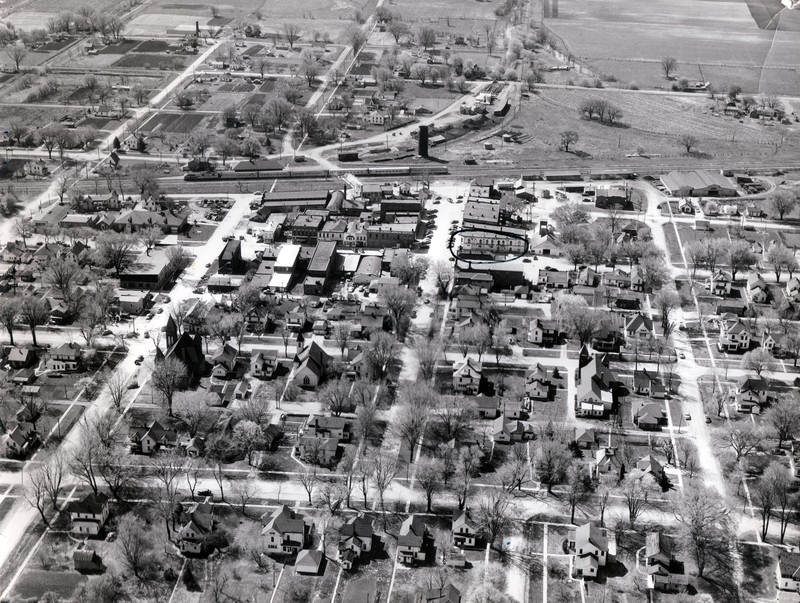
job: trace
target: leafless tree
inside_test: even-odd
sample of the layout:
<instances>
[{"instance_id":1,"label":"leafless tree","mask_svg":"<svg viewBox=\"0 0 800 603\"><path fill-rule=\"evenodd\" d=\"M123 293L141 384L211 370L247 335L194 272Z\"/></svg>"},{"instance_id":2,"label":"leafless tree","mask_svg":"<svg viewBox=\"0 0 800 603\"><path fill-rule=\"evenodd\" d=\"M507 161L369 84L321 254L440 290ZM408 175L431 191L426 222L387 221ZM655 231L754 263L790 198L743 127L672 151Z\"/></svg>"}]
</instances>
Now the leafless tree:
<instances>
[{"instance_id":1,"label":"leafless tree","mask_svg":"<svg viewBox=\"0 0 800 603\"><path fill-rule=\"evenodd\" d=\"M442 461L434 458L426 458L419 463L416 474L416 480L426 497L426 512L432 513L432 505L434 497L442 488Z\"/></svg>"},{"instance_id":2,"label":"leafless tree","mask_svg":"<svg viewBox=\"0 0 800 603\"><path fill-rule=\"evenodd\" d=\"M312 465L306 468L298 477L298 480L306 491L308 499L308 503L312 504L312 494L319 481L316 465Z\"/></svg>"},{"instance_id":3,"label":"leafless tree","mask_svg":"<svg viewBox=\"0 0 800 603\"><path fill-rule=\"evenodd\" d=\"M792 212L795 208L797 206L798 200L796 196L792 191L785 189L779 189L767 196L767 201L772 210L778 214L780 220L783 221L785 215Z\"/></svg>"},{"instance_id":4,"label":"leafless tree","mask_svg":"<svg viewBox=\"0 0 800 603\"><path fill-rule=\"evenodd\" d=\"M369 345L365 351L366 359L369 369L371 377L377 380L384 380L388 375L391 365L399 359L400 353L400 347L396 338L392 334L381 331L377 331L371 335Z\"/></svg>"},{"instance_id":5,"label":"leafless tree","mask_svg":"<svg viewBox=\"0 0 800 603\"><path fill-rule=\"evenodd\" d=\"M0 299L0 325L5 328L9 335L10 343L13 347L14 343L13 330L15 325L19 319L21 306L20 301L16 298L10 297L12 298L4 298Z\"/></svg>"},{"instance_id":6,"label":"leafless tree","mask_svg":"<svg viewBox=\"0 0 800 603\"><path fill-rule=\"evenodd\" d=\"M699 577L703 577L707 561L727 551L729 546L729 540L733 526L730 508L724 503L722 497L717 493L701 487L697 489L688 489L679 503L672 506L677 521L680 526L683 538L694 557L698 570Z\"/></svg>"},{"instance_id":7,"label":"leafless tree","mask_svg":"<svg viewBox=\"0 0 800 603\"><path fill-rule=\"evenodd\" d=\"M286 22L288 23L284 23L283 28L284 35L291 49L293 49L294 44L299 38L301 34L301 29L299 25L292 23Z\"/></svg>"},{"instance_id":8,"label":"leafless tree","mask_svg":"<svg viewBox=\"0 0 800 603\"><path fill-rule=\"evenodd\" d=\"M622 485L622 496L628 512L628 519L630 528L633 529L638 518L641 514L649 505L649 490L646 481L649 478L647 474L637 469L630 472L625 478Z\"/></svg>"},{"instance_id":9,"label":"leafless tree","mask_svg":"<svg viewBox=\"0 0 800 603\"><path fill-rule=\"evenodd\" d=\"M373 483L378 493L383 521L384 527L386 530L386 520L385 493L397 475L398 469L396 462L382 454L379 453L375 455L374 464L374 472L372 476Z\"/></svg>"},{"instance_id":10,"label":"leafless tree","mask_svg":"<svg viewBox=\"0 0 800 603\"><path fill-rule=\"evenodd\" d=\"M129 236L114 232L106 232L98 236L96 240L96 250L101 263L113 267L116 277L133 262L136 243L135 239Z\"/></svg>"},{"instance_id":11,"label":"leafless tree","mask_svg":"<svg viewBox=\"0 0 800 603\"><path fill-rule=\"evenodd\" d=\"M21 63L28 53L27 47L21 42L5 45L5 53L15 66L15 72L19 73Z\"/></svg>"},{"instance_id":12,"label":"leafless tree","mask_svg":"<svg viewBox=\"0 0 800 603\"><path fill-rule=\"evenodd\" d=\"M693 150L699 142L698 138L690 134L680 134L677 138L677 142L678 146L685 149L687 154L691 154Z\"/></svg>"},{"instance_id":13,"label":"leafless tree","mask_svg":"<svg viewBox=\"0 0 800 603\"><path fill-rule=\"evenodd\" d=\"M665 57L661 59L660 64L664 73L665 79L671 79L672 73L676 70L677 66L677 60L673 57Z\"/></svg>"},{"instance_id":14,"label":"leafless tree","mask_svg":"<svg viewBox=\"0 0 800 603\"><path fill-rule=\"evenodd\" d=\"M172 453L168 452L154 455L150 458L147 471L154 483L151 501L159 517L164 521L168 540L172 540L172 531L170 525L170 520L174 521L174 511L179 502L179 484L183 469L184 459Z\"/></svg>"},{"instance_id":15,"label":"leafless tree","mask_svg":"<svg viewBox=\"0 0 800 603\"><path fill-rule=\"evenodd\" d=\"M246 516L247 504L255 497L256 493L255 485L251 479L244 478L233 481L232 488L234 499L238 502L241 515Z\"/></svg>"},{"instance_id":16,"label":"leafless tree","mask_svg":"<svg viewBox=\"0 0 800 603\"><path fill-rule=\"evenodd\" d=\"M152 387L161 394L167 406L170 417L174 416L173 407L174 394L186 386L188 379L188 373L186 365L180 360L175 357L168 357L157 362L154 369L151 374L151 379Z\"/></svg>"},{"instance_id":17,"label":"leafless tree","mask_svg":"<svg viewBox=\"0 0 800 603\"><path fill-rule=\"evenodd\" d=\"M120 517L117 523L117 534L116 543L128 568L137 578L142 578L142 574L151 562L153 545L147 530L142 529L142 520L133 513L129 513Z\"/></svg>"},{"instance_id":18,"label":"leafless tree","mask_svg":"<svg viewBox=\"0 0 800 603\"><path fill-rule=\"evenodd\" d=\"M41 299L36 298L28 301L22 305L19 316L22 322L28 327L31 332L33 344L34 346L38 345L36 334L36 327L46 323L50 315L49 305Z\"/></svg>"},{"instance_id":19,"label":"leafless tree","mask_svg":"<svg viewBox=\"0 0 800 603\"><path fill-rule=\"evenodd\" d=\"M510 528L512 524L512 519L515 508L508 492L504 491L495 491L487 494L481 499L478 509L477 516L477 520L481 527L481 531L485 534L487 542L491 545L496 541L498 537L507 532Z\"/></svg>"},{"instance_id":20,"label":"leafless tree","mask_svg":"<svg viewBox=\"0 0 800 603\"><path fill-rule=\"evenodd\" d=\"M748 421L741 424L730 424L726 429L723 437L725 442L735 453L737 462L754 450L762 442L762 434L761 429L754 426Z\"/></svg>"},{"instance_id":21,"label":"leafless tree","mask_svg":"<svg viewBox=\"0 0 800 603\"><path fill-rule=\"evenodd\" d=\"M767 351L762 348L758 348L746 353L743 358L743 367L747 370L755 372L760 377L764 371L768 370L772 366L776 359Z\"/></svg>"}]
</instances>

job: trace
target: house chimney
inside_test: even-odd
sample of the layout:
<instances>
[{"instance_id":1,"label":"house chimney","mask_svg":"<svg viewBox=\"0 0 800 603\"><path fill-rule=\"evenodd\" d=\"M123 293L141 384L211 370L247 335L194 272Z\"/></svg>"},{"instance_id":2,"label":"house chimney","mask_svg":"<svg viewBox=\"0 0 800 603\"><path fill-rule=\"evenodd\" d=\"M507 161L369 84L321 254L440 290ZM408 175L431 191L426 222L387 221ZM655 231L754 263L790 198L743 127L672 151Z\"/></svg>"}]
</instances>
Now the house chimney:
<instances>
[{"instance_id":1,"label":"house chimney","mask_svg":"<svg viewBox=\"0 0 800 603\"><path fill-rule=\"evenodd\" d=\"M196 37L199 38L200 36L200 34L199 21L196 21Z\"/></svg>"}]
</instances>

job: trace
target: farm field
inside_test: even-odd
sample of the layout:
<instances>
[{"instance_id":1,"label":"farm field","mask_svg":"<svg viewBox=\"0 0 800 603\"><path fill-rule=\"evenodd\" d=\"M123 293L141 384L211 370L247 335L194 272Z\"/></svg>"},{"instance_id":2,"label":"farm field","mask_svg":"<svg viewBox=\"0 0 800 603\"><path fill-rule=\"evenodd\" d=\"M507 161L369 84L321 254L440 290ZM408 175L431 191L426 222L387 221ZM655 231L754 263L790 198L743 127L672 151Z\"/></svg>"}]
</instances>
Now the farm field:
<instances>
[{"instance_id":1,"label":"farm field","mask_svg":"<svg viewBox=\"0 0 800 603\"><path fill-rule=\"evenodd\" d=\"M632 159L645 170L648 163L669 158L671 164L677 162L696 167L698 160L757 158L796 156L800 140L793 126L767 127L747 118L741 123L729 118L713 116L710 110L714 102L704 97L678 96L640 93L607 89L573 89L541 88L527 100L523 99L516 115L504 123L505 128L519 135L524 144L500 144L499 135L487 139L487 130L448 144L448 151L459 157L470 155L481 161L550 161L560 166L590 165L591 160L633 160L627 156L641 149L649 158ZM619 125L611 127L583 119L576 119L581 101L591 98L602 98L619 107L623 114ZM697 150L706 155L690 156L677 146L676 138L680 133L690 133L699 139ZM579 141L569 154L559 150L561 132L574 129L579 135ZM495 150L477 151L476 142L482 144L484 140L494 142ZM781 131L784 135L783 146L774 146L781 143Z\"/></svg>"},{"instance_id":2,"label":"farm field","mask_svg":"<svg viewBox=\"0 0 800 603\"><path fill-rule=\"evenodd\" d=\"M763 17L754 18L746 2L697 2L689 0L661 0L645 5L629 0L599 1L561 0L553 3L559 7L546 15L546 26L559 37L568 51L593 65L595 61L614 61L614 65L602 64L602 69L625 81L635 80L639 85L665 87L666 83L658 63L663 56L673 56L679 61L678 76L692 77L699 64L707 81L722 89L736 83L748 92L771 92L787 94L800 94L800 84L796 76L786 79L772 74L774 70L796 70L796 58L800 48L800 36L796 31L800 25L800 14L795 11L782 11L777 30L760 30L758 21L765 25ZM736 72L716 71L716 67L734 67ZM764 5L781 5L777 0L765 0ZM688 63L686 75L682 63Z\"/></svg>"}]
</instances>

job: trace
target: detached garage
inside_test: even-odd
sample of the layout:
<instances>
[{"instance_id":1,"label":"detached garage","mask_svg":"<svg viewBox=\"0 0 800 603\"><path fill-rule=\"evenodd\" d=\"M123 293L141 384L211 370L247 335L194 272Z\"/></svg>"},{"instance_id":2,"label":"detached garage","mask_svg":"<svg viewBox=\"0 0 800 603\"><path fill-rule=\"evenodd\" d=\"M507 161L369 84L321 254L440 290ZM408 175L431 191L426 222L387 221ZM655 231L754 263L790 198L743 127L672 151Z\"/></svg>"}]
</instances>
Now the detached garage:
<instances>
[{"instance_id":1,"label":"detached garage","mask_svg":"<svg viewBox=\"0 0 800 603\"><path fill-rule=\"evenodd\" d=\"M679 171L671 172L659 178L669 194L675 197L732 197L738 195L738 189L731 181L720 173L703 170L697 170L683 172Z\"/></svg>"}]
</instances>

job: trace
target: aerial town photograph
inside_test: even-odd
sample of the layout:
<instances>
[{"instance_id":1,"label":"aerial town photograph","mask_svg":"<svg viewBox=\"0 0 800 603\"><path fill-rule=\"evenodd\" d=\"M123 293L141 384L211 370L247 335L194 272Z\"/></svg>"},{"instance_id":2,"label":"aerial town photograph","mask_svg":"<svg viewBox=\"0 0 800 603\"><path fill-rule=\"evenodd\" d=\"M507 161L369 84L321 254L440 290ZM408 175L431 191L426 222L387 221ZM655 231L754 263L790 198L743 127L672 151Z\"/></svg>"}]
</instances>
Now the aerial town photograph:
<instances>
[{"instance_id":1,"label":"aerial town photograph","mask_svg":"<svg viewBox=\"0 0 800 603\"><path fill-rule=\"evenodd\" d=\"M800 0L0 0L0 603L800 603Z\"/></svg>"}]
</instances>

